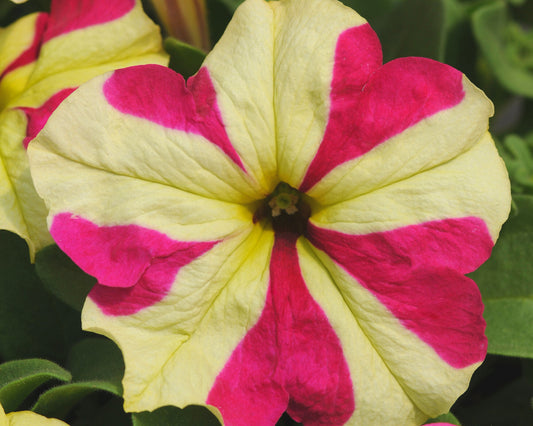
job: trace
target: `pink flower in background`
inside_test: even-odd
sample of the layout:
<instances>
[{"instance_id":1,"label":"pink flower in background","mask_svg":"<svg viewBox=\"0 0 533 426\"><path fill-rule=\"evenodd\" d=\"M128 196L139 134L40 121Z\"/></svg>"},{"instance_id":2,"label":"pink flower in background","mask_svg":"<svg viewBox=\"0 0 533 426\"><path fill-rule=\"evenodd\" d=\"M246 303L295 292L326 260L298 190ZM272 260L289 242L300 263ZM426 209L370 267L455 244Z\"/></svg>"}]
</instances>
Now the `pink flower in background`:
<instances>
[{"instance_id":1,"label":"pink flower in background","mask_svg":"<svg viewBox=\"0 0 533 426\"><path fill-rule=\"evenodd\" d=\"M83 307L83 328L111 337L123 351L126 369L123 384L126 411L143 411L167 405L205 404L227 425L273 425L284 411L305 425L417 425L450 409L487 353L481 298L475 283L464 276L487 259L510 208L509 180L487 129L493 105L462 73L448 66L425 58L402 58L383 65L379 41L367 22L352 10L333 0L289 0L278 2L247 0L236 12L223 37L208 56L199 72L187 81L167 68L151 65L126 68L99 77L82 86L61 104L28 150L35 186L50 208L50 231L59 246L84 270L99 279Z\"/></svg>"}]
</instances>

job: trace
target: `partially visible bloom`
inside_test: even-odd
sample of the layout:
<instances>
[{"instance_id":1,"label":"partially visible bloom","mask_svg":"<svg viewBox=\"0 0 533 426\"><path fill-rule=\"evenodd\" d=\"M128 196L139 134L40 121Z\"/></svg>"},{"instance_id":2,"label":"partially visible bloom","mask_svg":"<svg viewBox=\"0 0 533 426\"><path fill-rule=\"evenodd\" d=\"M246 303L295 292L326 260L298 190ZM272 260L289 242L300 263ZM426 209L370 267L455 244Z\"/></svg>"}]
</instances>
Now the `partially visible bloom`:
<instances>
[{"instance_id":1,"label":"partially visible bloom","mask_svg":"<svg viewBox=\"0 0 533 426\"><path fill-rule=\"evenodd\" d=\"M163 26L169 35L174 37L207 52L210 48L210 43L206 9L205 0L151 0L158 16L162 22Z\"/></svg>"},{"instance_id":2,"label":"partially visible bloom","mask_svg":"<svg viewBox=\"0 0 533 426\"><path fill-rule=\"evenodd\" d=\"M47 418L43 416L33 412L29 411L25 411L11 412L6 415L3 408L0 403L0 426L69 426L64 422L54 418Z\"/></svg>"},{"instance_id":3,"label":"partially visible bloom","mask_svg":"<svg viewBox=\"0 0 533 426\"><path fill-rule=\"evenodd\" d=\"M83 328L106 335L118 343L125 359L124 396L127 411L151 410L166 405L206 404L227 426L272 426L285 410L296 420L307 425L417 425L446 411L466 388L472 374L485 357L487 345L480 294L474 282L464 276L486 260L510 209L510 187L506 171L487 130L493 104L463 75L452 67L424 58L401 58L383 65L378 37L362 17L335 0L246 1L239 7L222 38L207 57L199 72L187 81L167 68L148 65L118 70L84 84L58 108L28 151L37 189L50 207L49 228L57 243L79 266L99 279L83 307Z\"/></svg>"},{"instance_id":4,"label":"partially visible bloom","mask_svg":"<svg viewBox=\"0 0 533 426\"><path fill-rule=\"evenodd\" d=\"M27 241L32 258L35 251L52 242L45 223L47 211L42 201L36 193L32 183L25 149L44 124L57 105L82 83L95 76L111 70L132 65L149 63L166 64L168 60L163 52L159 28L144 14L139 0L52 0L50 13L37 13L23 17L0 32L0 228L15 232Z\"/></svg>"}]
</instances>

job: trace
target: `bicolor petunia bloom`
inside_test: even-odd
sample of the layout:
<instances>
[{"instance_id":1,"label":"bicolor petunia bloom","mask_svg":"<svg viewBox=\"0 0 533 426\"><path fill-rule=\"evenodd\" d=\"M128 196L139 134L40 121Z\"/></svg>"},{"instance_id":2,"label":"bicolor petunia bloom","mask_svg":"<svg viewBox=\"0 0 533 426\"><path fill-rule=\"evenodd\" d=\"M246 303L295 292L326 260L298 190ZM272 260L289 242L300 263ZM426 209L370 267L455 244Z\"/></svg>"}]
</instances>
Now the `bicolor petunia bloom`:
<instances>
[{"instance_id":1,"label":"bicolor petunia bloom","mask_svg":"<svg viewBox=\"0 0 533 426\"><path fill-rule=\"evenodd\" d=\"M54 418L48 418L31 411L25 411L11 412L6 415L6 414L1 404L0 405L0 426L69 426L64 422Z\"/></svg>"},{"instance_id":2,"label":"bicolor petunia bloom","mask_svg":"<svg viewBox=\"0 0 533 426\"><path fill-rule=\"evenodd\" d=\"M162 50L159 28L144 14L139 0L52 0L50 13L37 13L23 17L8 27L0 29L0 228L15 232L27 241L32 258L37 250L53 242L46 227L46 207L33 188L26 152L27 146L44 125L52 111L77 87L91 78L108 71L133 65L151 63L165 65L169 60Z\"/></svg>"},{"instance_id":3,"label":"bicolor petunia bloom","mask_svg":"<svg viewBox=\"0 0 533 426\"><path fill-rule=\"evenodd\" d=\"M246 0L237 10L226 31L196 75L187 80L167 68L152 65L132 67L101 76L82 86L57 109L28 151L36 187L50 208L49 227L56 242L81 268L98 279L85 304L82 315L83 328L111 337L119 346L125 358L124 397L127 411L151 410L166 405L205 404L228 426L272 426L284 411L304 425L417 425L446 411L468 385L472 373L484 359L487 346L480 294L474 282L465 276L487 259L510 208L510 189L505 167L487 130L493 104L462 73L446 65L424 58L401 58L383 65L378 37L362 17L335 0Z\"/></svg>"}]
</instances>

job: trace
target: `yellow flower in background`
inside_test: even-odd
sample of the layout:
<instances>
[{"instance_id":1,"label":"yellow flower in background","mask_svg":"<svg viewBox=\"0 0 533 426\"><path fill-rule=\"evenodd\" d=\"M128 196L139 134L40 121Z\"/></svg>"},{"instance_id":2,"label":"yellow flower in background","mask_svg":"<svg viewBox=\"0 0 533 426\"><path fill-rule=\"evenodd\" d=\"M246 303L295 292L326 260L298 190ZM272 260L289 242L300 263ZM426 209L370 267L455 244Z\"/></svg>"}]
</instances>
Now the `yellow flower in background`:
<instances>
[{"instance_id":1,"label":"yellow flower in background","mask_svg":"<svg viewBox=\"0 0 533 426\"><path fill-rule=\"evenodd\" d=\"M183 41L204 51L210 50L210 43L207 19L205 0L151 0L152 3L168 35Z\"/></svg>"},{"instance_id":2,"label":"yellow flower in background","mask_svg":"<svg viewBox=\"0 0 533 426\"><path fill-rule=\"evenodd\" d=\"M0 405L0 426L68 426L66 422L53 418L48 418L38 414L31 411L25 411L11 412L6 414L1 404Z\"/></svg>"},{"instance_id":3,"label":"yellow flower in background","mask_svg":"<svg viewBox=\"0 0 533 426\"><path fill-rule=\"evenodd\" d=\"M139 0L52 0L50 13L37 13L26 16L7 27L0 29L0 228L16 233L27 241L32 259L37 250L53 242L46 227L46 209L43 202L36 193L32 182L25 150L32 139L43 126L56 106L82 83L104 72L133 65L151 63L166 65L168 61L163 51L159 29L144 13Z\"/></svg>"}]
</instances>

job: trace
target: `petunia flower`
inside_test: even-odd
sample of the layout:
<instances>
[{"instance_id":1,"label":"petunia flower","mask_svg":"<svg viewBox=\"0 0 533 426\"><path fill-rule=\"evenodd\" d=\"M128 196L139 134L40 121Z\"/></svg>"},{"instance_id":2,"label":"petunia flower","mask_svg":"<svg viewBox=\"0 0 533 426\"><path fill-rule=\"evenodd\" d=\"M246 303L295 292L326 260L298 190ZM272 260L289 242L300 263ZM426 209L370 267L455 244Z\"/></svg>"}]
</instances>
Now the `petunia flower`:
<instances>
[{"instance_id":1,"label":"petunia flower","mask_svg":"<svg viewBox=\"0 0 533 426\"><path fill-rule=\"evenodd\" d=\"M26 16L0 31L0 228L15 232L27 241L31 256L42 247L53 242L46 227L46 210L44 204L35 192L30 175L26 152L28 144L44 125L50 114L77 86L95 76L114 69L132 65L149 63L166 64L168 60L163 52L159 28L144 14L139 0L52 0L50 13L37 13Z\"/></svg>"},{"instance_id":2,"label":"petunia flower","mask_svg":"<svg viewBox=\"0 0 533 426\"><path fill-rule=\"evenodd\" d=\"M1 404L0 405L0 426L69 426L64 422L54 418L47 418L34 412L28 411L9 412L7 416Z\"/></svg>"},{"instance_id":3,"label":"petunia flower","mask_svg":"<svg viewBox=\"0 0 533 426\"><path fill-rule=\"evenodd\" d=\"M484 359L487 345L480 293L472 280L464 276L486 260L510 209L510 188L506 171L487 130L493 104L462 73L446 65L424 58L401 58L383 65L378 37L362 17L335 0L246 0L237 10L226 31L197 74L187 81L167 68L150 65L117 70L83 85L57 109L28 151L36 187L50 208L49 227L56 242L81 268L98 279L81 313L84 328L110 337L119 345L125 358L124 395L126 411L152 410L165 405L205 404L227 425L273 425L284 411L304 425L417 425L446 411L468 385L472 373Z\"/></svg>"}]
</instances>

